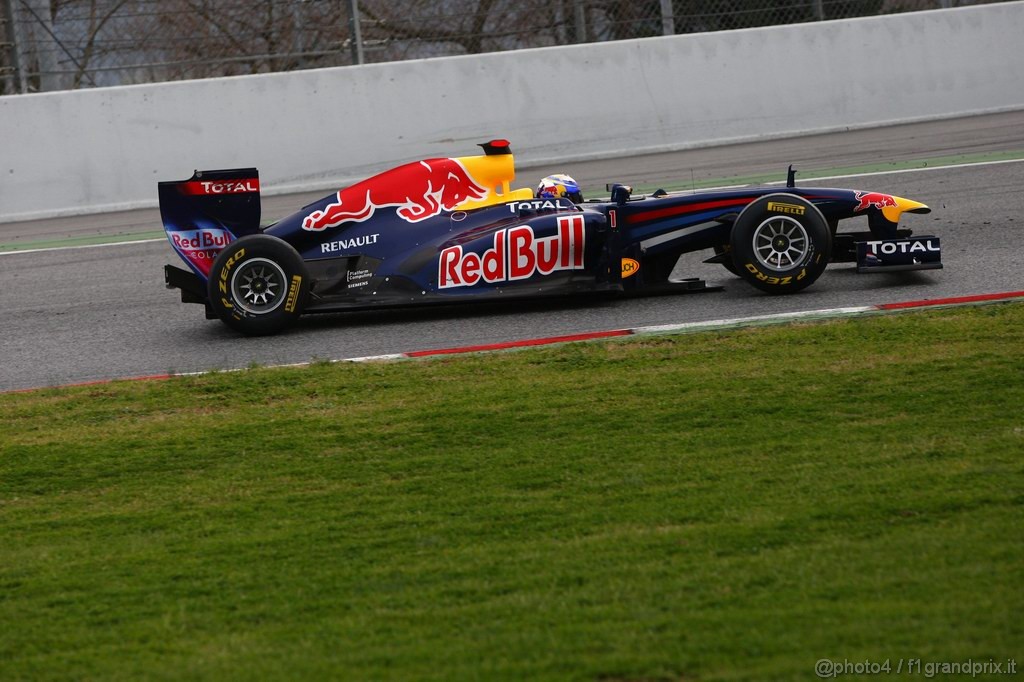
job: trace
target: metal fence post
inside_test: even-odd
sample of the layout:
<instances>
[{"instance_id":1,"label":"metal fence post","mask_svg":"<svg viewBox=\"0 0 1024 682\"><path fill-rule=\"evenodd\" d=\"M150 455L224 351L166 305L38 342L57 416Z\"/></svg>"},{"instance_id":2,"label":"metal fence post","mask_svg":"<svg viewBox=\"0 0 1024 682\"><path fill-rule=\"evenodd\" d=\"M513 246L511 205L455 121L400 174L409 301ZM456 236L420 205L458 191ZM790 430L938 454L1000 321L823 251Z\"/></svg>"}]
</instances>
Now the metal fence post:
<instances>
[{"instance_id":1,"label":"metal fence post","mask_svg":"<svg viewBox=\"0 0 1024 682\"><path fill-rule=\"evenodd\" d=\"M583 0L573 0L574 10L575 42L579 43L583 43L587 42L586 22L586 15Z\"/></svg>"},{"instance_id":2,"label":"metal fence post","mask_svg":"<svg viewBox=\"0 0 1024 682\"><path fill-rule=\"evenodd\" d=\"M11 89L17 92L24 93L28 91L26 77L22 67L21 52L22 47L19 40L18 31L15 19L14 0L4 0L3 7L3 15L5 27L5 34L2 38L8 43L13 76L9 81L13 85Z\"/></svg>"},{"instance_id":3,"label":"metal fence post","mask_svg":"<svg viewBox=\"0 0 1024 682\"><path fill-rule=\"evenodd\" d=\"M672 0L660 0L662 28L662 35L674 35L675 31Z\"/></svg>"},{"instance_id":4,"label":"metal fence post","mask_svg":"<svg viewBox=\"0 0 1024 682\"><path fill-rule=\"evenodd\" d=\"M814 0L813 5L815 19L818 21L823 21L825 18L823 3L823 0Z\"/></svg>"},{"instance_id":5,"label":"metal fence post","mask_svg":"<svg viewBox=\"0 0 1024 682\"><path fill-rule=\"evenodd\" d=\"M352 53L352 60L354 64L362 65L365 61L361 34L360 19L358 0L350 0L349 4L350 26L350 45Z\"/></svg>"}]
</instances>

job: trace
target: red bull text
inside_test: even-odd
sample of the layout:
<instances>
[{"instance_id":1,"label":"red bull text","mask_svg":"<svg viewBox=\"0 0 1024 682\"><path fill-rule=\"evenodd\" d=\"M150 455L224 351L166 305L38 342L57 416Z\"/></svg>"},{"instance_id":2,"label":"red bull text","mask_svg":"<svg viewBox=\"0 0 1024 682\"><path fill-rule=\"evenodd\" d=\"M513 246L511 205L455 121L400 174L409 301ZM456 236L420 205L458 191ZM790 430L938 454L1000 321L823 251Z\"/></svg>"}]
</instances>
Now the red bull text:
<instances>
[{"instance_id":1,"label":"red bull text","mask_svg":"<svg viewBox=\"0 0 1024 682\"><path fill-rule=\"evenodd\" d=\"M313 211L303 219L302 229L312 231L320 231L337 226L344 222L362 222L370 218L378 207L397 207L396 214L405 221L415 223L440 214L442 210L452 210L467 200L486 198L488 191L475 181L457 159L445 158L426 160L402 166L385 172L337 192L335 201L320 210Z\"/></svg>"},{"instance_id":2,"label":"red bull text","mask_svg":"<svg viewBox=\"0 0 1024 682\"><path fill-rule=\"evenodd\" d=\"M232 241L232 236L228 231L220 229L198 229L187 231L168 232L168 236L175 249L204 276L208 276L213 262L222 249Z\"/></svg>"},{"instance_id":3,"label":"red bull text","mask_svg":"<svg viewBox=\"0 0 1024 682\"><path fill-rule=\"evenodd\" d=\"M585 233L583 215L558 217L556 234L549 237L537 238L531 226L520 226L499 230L493 236L493 246L481 254L465 253L461 245L449 247L441 251L438 263L438 289L473 286L481 282L496 283L528 279L535 274L546 275L559 271L584 269Z\"/></svg>"}]
</instances>

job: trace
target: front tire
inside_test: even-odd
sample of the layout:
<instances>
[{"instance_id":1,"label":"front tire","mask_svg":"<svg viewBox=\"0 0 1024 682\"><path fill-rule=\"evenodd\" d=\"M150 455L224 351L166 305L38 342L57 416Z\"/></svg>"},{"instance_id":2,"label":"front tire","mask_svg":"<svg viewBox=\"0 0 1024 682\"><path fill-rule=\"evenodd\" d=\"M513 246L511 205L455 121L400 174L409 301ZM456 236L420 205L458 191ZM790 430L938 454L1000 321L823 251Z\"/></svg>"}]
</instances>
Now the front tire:
<instances>
[{"instance_id":1,"label":"front tire","mask_svg":"<svg viewBox=\"0 0 1024 682\"><path fill-rule=\"evenodd\" d=\"M310 282L308 272L301 257L295 249L281 239L268 235L258 234L243 237L228 245L216 258L211 269L208 285L208 292L211 308L224 323L237 331L250 336L270 335L280 331L300 315L308 297Z\"/></svg>"},{"instance_id":2,"label":"front tire","mask_svg":"<svg viewBox=\"0 0 1024 682\"><path fill-rule=\"evenodd\" d=\"M825 271L832 248L831 230L819 209L810 202L793 194L779 193L764 196L746 206L734 223L730 236L734 266L738 274L754 287L771 294L785 294L798 292L811 284Z\"/></svg>"}]
</instances>

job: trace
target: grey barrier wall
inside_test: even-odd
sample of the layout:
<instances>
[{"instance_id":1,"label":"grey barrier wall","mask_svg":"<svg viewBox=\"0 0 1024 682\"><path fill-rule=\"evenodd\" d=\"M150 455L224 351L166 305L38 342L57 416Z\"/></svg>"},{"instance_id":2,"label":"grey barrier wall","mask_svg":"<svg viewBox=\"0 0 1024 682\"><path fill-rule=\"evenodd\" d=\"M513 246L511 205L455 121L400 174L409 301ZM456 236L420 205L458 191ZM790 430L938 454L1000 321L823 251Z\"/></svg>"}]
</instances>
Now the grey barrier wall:
<instances>
[{"instance_id":1,"label":"grey barrier wall","mask_svg":"<svg viewBox=\"0 0 1024 682\"><path fill-rule=\"evenodd\" d=\"M264 193L331 188L409 159L476 153L475 143L497 137L510 138L520 166L554 161L613 156L1024 108L1024 1L837 21L287 73L4 97L0 98L0 221L155 206L157 180L185 179L196 169L259 166Z\"/></svg>"}]
</instances>

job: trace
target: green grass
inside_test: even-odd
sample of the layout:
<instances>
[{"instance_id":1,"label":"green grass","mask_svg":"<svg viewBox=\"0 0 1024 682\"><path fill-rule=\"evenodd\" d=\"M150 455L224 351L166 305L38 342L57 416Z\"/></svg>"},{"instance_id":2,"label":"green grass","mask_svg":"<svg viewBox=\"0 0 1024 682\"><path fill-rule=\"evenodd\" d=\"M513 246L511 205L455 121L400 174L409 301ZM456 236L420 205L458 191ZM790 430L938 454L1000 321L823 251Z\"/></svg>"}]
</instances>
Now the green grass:
<instances>
[{"instance_id":1,"label":"green grass","mask_svg":"<svg viewBox=\"0 0 1024 682\"><path fill-rule=\"evenodd\" d=\"M1024 305L1008 304L979 308L389 364L331 365L0 395L0 679L749 680L813 679L816 659L957 661L1020 658L1023 638Z\"/></svg>"}]
</instances>

